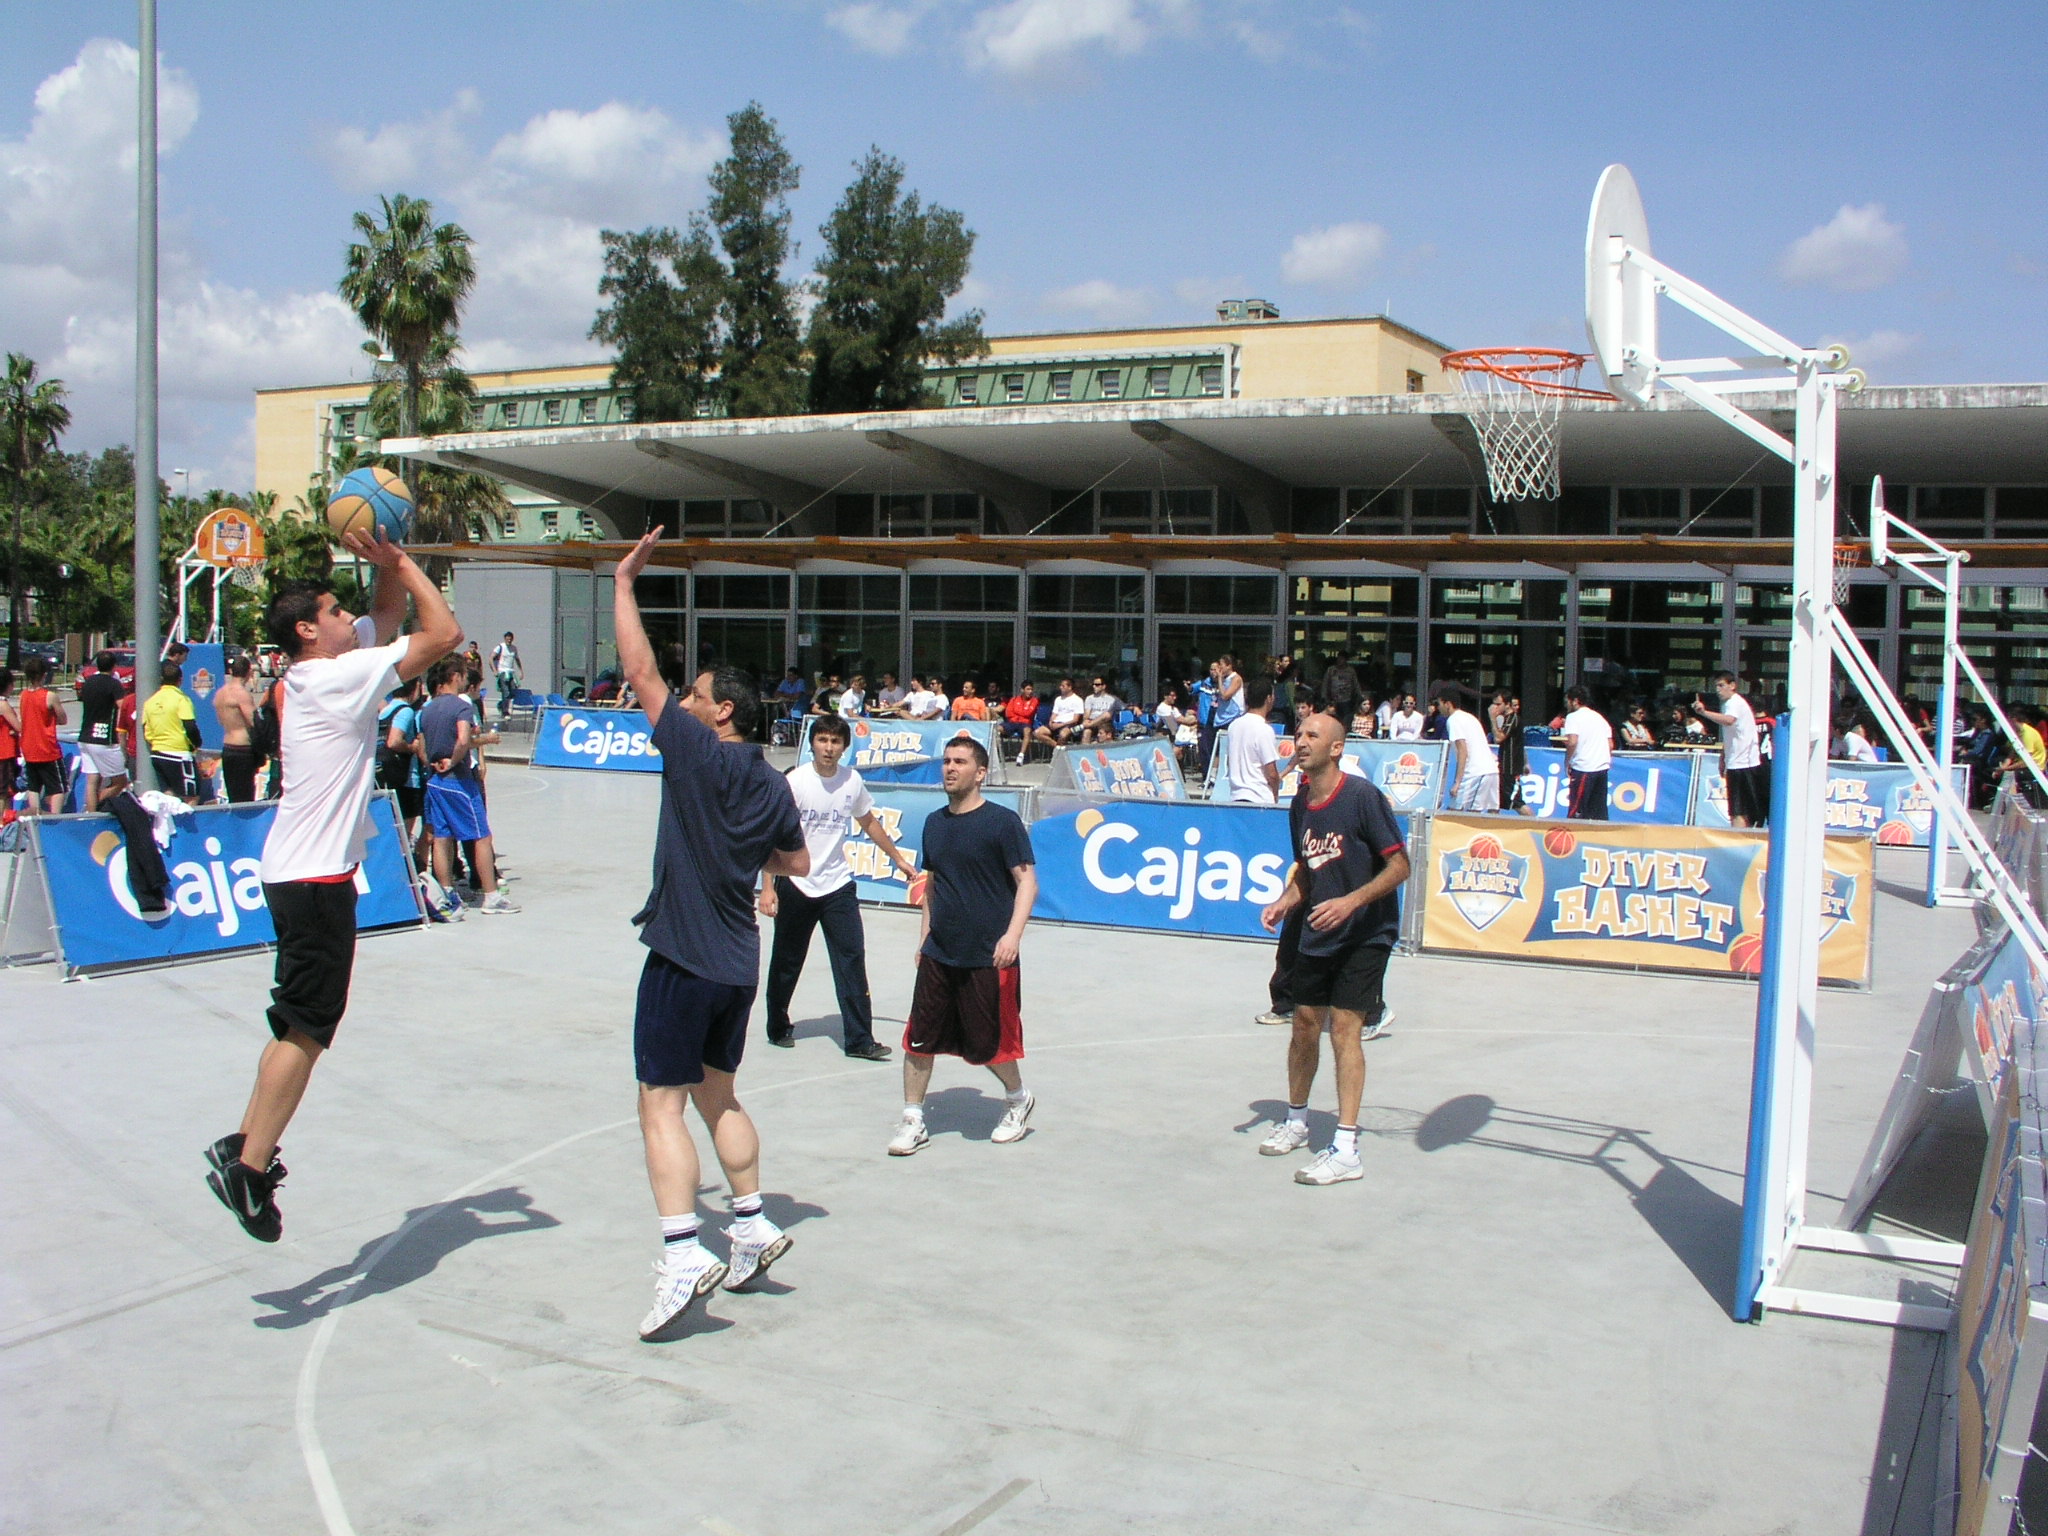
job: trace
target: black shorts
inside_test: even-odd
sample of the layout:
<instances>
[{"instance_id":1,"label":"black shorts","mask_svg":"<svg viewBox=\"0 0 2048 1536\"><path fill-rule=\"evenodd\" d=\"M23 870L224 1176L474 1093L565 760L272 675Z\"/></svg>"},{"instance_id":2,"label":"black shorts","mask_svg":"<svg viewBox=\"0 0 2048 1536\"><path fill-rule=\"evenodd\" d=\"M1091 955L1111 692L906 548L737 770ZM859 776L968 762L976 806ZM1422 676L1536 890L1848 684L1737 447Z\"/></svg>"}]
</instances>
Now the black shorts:
<instances>
[{"instance_id":1,"label":"black shorts","mask_svg":"<svg viewBox=\"0 0 2048 1536\"><path fill-rule=\"evenodd\" d=\"M1377 1015L1382 1007L1384 978L1391 951L1385 944L1358 944L1329 955L1298 954L1291 976L1292 1001L1296 1007L1335 1008L1369 1020Z\"/></svg>"},{"instance_id":2,"label":"black shorts","mask_svg":"<svg viewBox=\"0 0 2048 1536\"><path fill-rule=\"evenodd\" d=\"M256 799L255 778L258 760L252 746L240 745L223 746L220 761L220 771L229 801L236 804L251 803Z\"/></svg>"},{"instance_id":3,"label":"black shorts","mask_svg":"<svg viewBox=\"0 0 2048 1536\"><path fill-rule=\"evenodd\" d=\"M1769 768L1762 764L1728 770L1725 775L1728 812L1731 820L1739 815L1752 827L1764 826L1768 821L1770 794Z\"/></svg>"},{"instance_id":4,"label":"black shorts","mask_svg":"<svg viewBox=\"0 0 2048 1536\"><path fill-rule=\"evenodd\" d=\"M423 786L406 785L397 787L393 792L402 821L409 822L419 820L423 813L425 791Z\"/></svg>"},{"instance_id":5,"label":"black shorts","mask_svg":"<svg viewBox=\"0 0 2048 1536\"><path fill-rule=\"evenodd\" d=\"M739 1070L756 987L716 983L691 972L652 950L647 955L639 985L634 1032L636 1081L649 1086L684 1086L703 1082L706 1067L730 1074Z\"/></svg>"},{"instance_id":6,"label":"black shorts","mask_svg":"<svg viewBox=\"0 0 2048 1536\"><path fill-rule=\"evenodd\" d=\"M347 1004L356 942L356 888L352 879L332 882L293 881L262 885L277 937L274 986L267 1018L273 1037L283 1040L289 1030L297 1030L325 1048L330 1046Z\"/></svg>"},{"instance_id":7,"label":"black shorts","mask_svg":"<svg viewBox=\"0 0 2048 1536\"><path fill-rule=\"evenodd\" d=\"M196 765L193 758L152 752L151 759L158 787L161 792L183 799L195 798L199 792Z\"/></svg>"},{"instance_id":8,"label":"black shorts","mask_svg":"<svg viewBox=\"0 0 2048 1536\"><path fill-rule=\"evenodd\" d=\"M62 759L45 762L30 760L25 763L25 788L30 795L64 795L68 789Z\"/></svg>"},{"instance_id":9,"label":"black shorts","mask_svg":"<svg viewBox=\"0 0 2048 1536\"><path fill-rule=\"evenodd\" d=\"M905 1052L920 1055L952 1054L978 1066L1022 1059L1021 967L955 967L920 953L912 1005L903 1043Z\"/></svg>"}]
</instances>

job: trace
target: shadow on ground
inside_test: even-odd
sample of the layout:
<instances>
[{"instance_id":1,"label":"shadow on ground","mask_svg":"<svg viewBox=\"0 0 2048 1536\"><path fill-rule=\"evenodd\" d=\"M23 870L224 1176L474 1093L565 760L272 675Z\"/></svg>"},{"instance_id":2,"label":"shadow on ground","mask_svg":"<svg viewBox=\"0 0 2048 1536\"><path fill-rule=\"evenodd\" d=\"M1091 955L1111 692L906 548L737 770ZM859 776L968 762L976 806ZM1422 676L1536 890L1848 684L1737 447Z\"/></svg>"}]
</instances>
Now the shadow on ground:
<instances>
[{"instance_id":1,"label":"shadow on ground","mask_svg":"<svg viewBox=\"0 0 2048 1536\"><path fill-rule=\"evenodd\" d=\"M532 1207L531 1196L514 1186L501 1189L409 1210L398 1228L365 1241L351 1261L330 1268L289 1289L256 1294L252 1299L274 1310L255 1319L255 1326L276 1329L296 1328L315 1321L336 1308L400 1288L433 1272L444 1258L471 1243L487 1238L557 1227L558 1219ZM373 1260L375 1265L355 1283L350 1282ZM377 1251L395 1237L388 1252L376 1259Z\"/></svg>"}]
</instances>

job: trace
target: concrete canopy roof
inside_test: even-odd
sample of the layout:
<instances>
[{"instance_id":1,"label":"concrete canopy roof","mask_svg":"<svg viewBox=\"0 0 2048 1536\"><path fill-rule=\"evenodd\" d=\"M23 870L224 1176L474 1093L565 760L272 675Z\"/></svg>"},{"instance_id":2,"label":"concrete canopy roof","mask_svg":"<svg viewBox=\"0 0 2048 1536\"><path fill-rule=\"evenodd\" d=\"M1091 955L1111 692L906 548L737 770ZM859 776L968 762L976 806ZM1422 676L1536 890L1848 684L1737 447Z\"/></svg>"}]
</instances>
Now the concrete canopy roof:
<instances>
[{"instance_id":1,"label":"concrete canopy roof","mask_svg":"<svg viewBox=\"0 0 2048 1536\"><path fill-rule=\"evenodd\" d=\"M385 441L385 453L485 473L594 512L611 536L638 530L652 502L743 496L771 502L778 525L801 537L828 534L833 493L979 491L996 505L1004 534L1028 535L1062 500L1088 488L1224 487L1239 493L1257 534L1271 531L1286 487L1471 484L1479 474L1459 396L1435 394L1325 398L1124 402L544 428ZM1844 477L1854 483L1877 473L1905 484L2048 483L2048 384L1872 388L1841 403L1840 458ZM1788 483L1789 472L1753 444L1680 398L1661 394L1650 408L1568 401L1561 429L1565 484L1673 486ZM1787 396L1735 397L1759 414L1790 405Z\"/></svg>"}]
</instances>

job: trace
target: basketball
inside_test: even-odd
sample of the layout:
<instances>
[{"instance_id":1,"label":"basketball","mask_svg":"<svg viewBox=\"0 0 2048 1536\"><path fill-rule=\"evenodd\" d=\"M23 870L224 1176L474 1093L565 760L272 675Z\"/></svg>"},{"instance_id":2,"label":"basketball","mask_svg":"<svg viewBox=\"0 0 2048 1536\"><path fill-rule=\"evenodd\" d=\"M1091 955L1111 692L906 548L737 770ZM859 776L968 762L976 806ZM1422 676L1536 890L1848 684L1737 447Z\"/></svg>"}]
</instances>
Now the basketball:
<instances>
[{"instance_id":1,"label":"basketball","mask_svg":"<svg viewBox=\"0 0 2048 1536\"><path fill-rule=\"evenodd\" d=\"M1735 940L1728 950L1728 961L1730 969L1739 973L1760 974L1764 944L1760 935L1744 934Z\"/></svg>"},{"instance_id":2,"label":"basketball","mask_svg":"<svg viewBox=\"0 0 2048 1536\"><path fill-rule=\"evenodd\" d=\"M1543 840L1546 851L1554 857L1563 858L1568 856L1576 850L1576 836L1566 827L1553 827L1546 832Z\"/></svg>"},{"instance_id":3,"label":"basketball","mask_svg":"<svg viewBox=\"0 0 2048 1536\"><path fill-rule=\"evenodd\" d=\"M373 528L380 530L384 540L402 544L410 537L414 508L413 495L398 474L380 467L363 466L347 473L327 503L326 514L331 530L337 538L350 532L369 534Z\"/></svg>"},{"instance_id":4,"label":"basketball","mask_svg":"<svg viewBox=\"0 0 2048 1536\"><path fill-rule=\"evenodd\" d=\"M1885 821L1876 833L1876 843L1885 846L1911 846L1913 839L1913 830L1908 824L1898 821Z\"/></svg>"},{"instance_id":5,"label":"basketball","mask_svg":"<svg viewBox=\"0 0 2048 1536\"><path fill-rule=\"evenodd\" d=\"M1470 844L1467 851L1469 857L1482 860L1497 860L1503 857L1504 851L1502 844L1493 836L1480 836Z\"/></svg>"}]
</instances>

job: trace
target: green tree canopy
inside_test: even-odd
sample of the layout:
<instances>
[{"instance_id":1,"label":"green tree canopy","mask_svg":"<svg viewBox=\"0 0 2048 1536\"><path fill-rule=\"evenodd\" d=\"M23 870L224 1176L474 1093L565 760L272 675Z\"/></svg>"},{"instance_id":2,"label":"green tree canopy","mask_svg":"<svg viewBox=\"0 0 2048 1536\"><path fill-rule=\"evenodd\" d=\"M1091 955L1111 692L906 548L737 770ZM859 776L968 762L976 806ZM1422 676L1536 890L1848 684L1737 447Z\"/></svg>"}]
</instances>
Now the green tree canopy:
<instances>
[{"instance_id":1,"label":"green tree canopy","mask_svg":"<svg viewBox=\"0 0 2048 1536\"><path fill-rule=\"evenodd\" d=\"M730 153L710 173L711 198L707 210L727 259L728 273L721 314L724 330L720 378L727 412L736 417L794 414L804 409L805 389L796 289L782 274L795 253L789 237L787 194L798 187L801 173L782 141L777 126L756 101L729 116Z\"/></svg>"},{"instance_id":2,"label":"green tree canopy","mask_svg":"<svg viewBox=\"0 0 2048 1536\"><path fill-rule=\"evenodd\" d=\"M382 224L366 212L355 213L352 223L364 240L348 247L338 292L354 309L365 328L390 356L401 382L397 436L414 436L419 432L421 399L435 342L458 333L461 309L477 279L469 235L457 224L434 225L432 203L402 194L381 198Z\"/></svg>"},{"instance_id":3,"label":"green tree canopy","mask_svg":"<svg viewBox=\"0 0 2048 1536\"><path fill-rule=\"evenodd\" d=\"M719 402L719 370L724 345L720 317L727 278L702 215L694 215L685 236L666 226L635 232L603 231L605 270L598 292L610 302L598 314L588 334L616 348L613 385L632 392L637 420L687 420L712 409Z\"/></svg>"},{"instance_id":4,"label":"green tree canopy","mask_svg":"<svg viewBox=\"0 0 2048 1536\"><path fill-rule=\"evenodd\" d=\"M37 364L23 354L9 352L0 385L0 467L5 469L11 506L8 665L19 665L20 623L25 602L24 533L24 505L40 498L40 471L46 459L55 452L59 438L70 425L71 412L64 402L67 390L61 380L38 381Z\"/></svg>"},{"instance_id":5,"label":"green tree canopy","mask_svg":"<svg viewBox=\"0 0 2048 1536\"><path fill-rule=\"evenodd\" d=\"M817 265L819 300L811 316L807 341L812 358L808 409L821 413L911 409L937 402L923 375L928 358L954 362L986 352L979 310L945 321L946 303L960 291L968 272L975 237L958 212L937 206L926 209L915 192L903 195L903 164L874 147L856 165L857 175L821 230L824 249Z\"/></svg>"}]
</instances>

